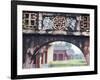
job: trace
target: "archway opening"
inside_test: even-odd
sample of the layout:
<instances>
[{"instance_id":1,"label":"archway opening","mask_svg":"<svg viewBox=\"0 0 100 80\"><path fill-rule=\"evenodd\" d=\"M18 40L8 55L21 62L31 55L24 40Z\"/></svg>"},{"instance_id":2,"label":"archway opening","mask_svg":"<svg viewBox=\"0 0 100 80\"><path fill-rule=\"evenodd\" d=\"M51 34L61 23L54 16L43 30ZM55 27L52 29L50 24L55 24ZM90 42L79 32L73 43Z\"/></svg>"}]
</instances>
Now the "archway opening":
<instances>
[{"instance_id":1,"label":"archway opening","mask_svg":"<svg viewBox=\"0 0 100 80\"><path fill-rule=\"evenodd\" d=\"M84 56L82 50L81 52L80 48L73 44L68 42L62 41L53 41L55 42L51 42L42 46L38 51L38 54L36 56L36 68L44 68L48 67L46 68L51 67L64 67L79 66L86 66L87 64L87 63Z\"/></svg>"}]
</instances>

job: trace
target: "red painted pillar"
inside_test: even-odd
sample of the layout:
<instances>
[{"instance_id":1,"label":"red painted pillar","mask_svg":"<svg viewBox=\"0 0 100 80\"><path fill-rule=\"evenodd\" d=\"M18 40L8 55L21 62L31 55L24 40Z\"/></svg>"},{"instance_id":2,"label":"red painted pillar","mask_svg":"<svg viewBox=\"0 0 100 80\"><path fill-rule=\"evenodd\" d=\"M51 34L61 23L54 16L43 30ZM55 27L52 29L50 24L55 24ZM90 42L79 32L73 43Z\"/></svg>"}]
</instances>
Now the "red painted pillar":
<instances>
[{"instance_id":1,"label":"red painted pillar","mask_svg":"<svg viewBox=\"0 0 100 80\"><path fill-rule=\"evenodd\" d=\"M40 58L37 54L36 59L36 68L39 68L40 66L39 62L40 64Z\"/></svg>"}]
</instances>

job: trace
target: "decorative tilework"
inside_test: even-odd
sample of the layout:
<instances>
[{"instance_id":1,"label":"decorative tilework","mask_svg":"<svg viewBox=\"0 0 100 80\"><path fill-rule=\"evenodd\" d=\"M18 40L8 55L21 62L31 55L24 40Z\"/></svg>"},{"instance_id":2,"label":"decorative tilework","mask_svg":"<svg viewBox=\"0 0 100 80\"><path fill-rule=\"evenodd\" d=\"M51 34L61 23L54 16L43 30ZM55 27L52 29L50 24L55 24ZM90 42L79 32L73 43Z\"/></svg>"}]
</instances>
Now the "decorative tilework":
<instances>
[{"instance_id":1,"label":"decorative tilework","mask_svg":"<svg viewBox=\"0 0 100 80\"><path fill-rule=\"evenodd\" d=\"M56 30L65 30L65 28L66 20L64 16L57 16L53 18L53 22L54 24L53 28Z\"/></svg>"},{"instance_id":2,"label":"decorative tilework","mask_svg":"<svg viewBox=\"0 0 100 80\"><path fill-rule=\"evenodd\" d=\"M90 24L90 18L89 14L79 14L69 13L65 13L49 12L41 12L27 11L23 11L23 31L24 29L27 30L32 30L33 32L37 31L35 32L46 32L50 31L55 32L53 31L58 31L58 33L61 33L61 31L66 32L68 32L70 34L74 34L74 32L80 32L80 34L83 32L89 32Z\"/></svg>"},{"instance_id":3,"label":"decorative tilework","mask_svg":"<svg viewBox=\"0 0 100 80\"><path fill-rule=\"evenodd\" d=\"M68 17L66 21L66 26L67 26L69 31L75 31L76 27L77 21L75 18L69 17Z\"/></svg>"},{"instance_id":4,"label":"decorative tilework","mask_svg":"<svg viewBox=\"0 0 100 80\"><path fill-rule=\"evenodd\" d=\"M45 17L43 20L43 30L52 29L53 25L53 23L52 19L49 18L51 17Z\"/></svg>"}]
</instances>

